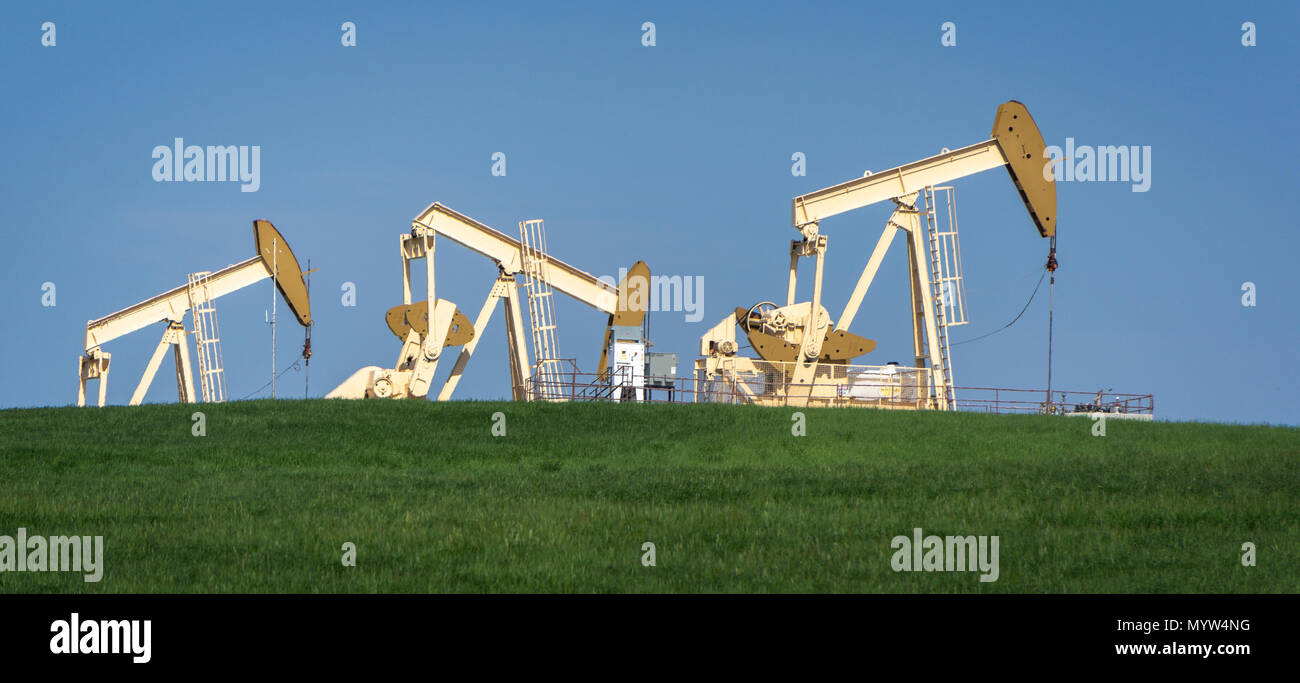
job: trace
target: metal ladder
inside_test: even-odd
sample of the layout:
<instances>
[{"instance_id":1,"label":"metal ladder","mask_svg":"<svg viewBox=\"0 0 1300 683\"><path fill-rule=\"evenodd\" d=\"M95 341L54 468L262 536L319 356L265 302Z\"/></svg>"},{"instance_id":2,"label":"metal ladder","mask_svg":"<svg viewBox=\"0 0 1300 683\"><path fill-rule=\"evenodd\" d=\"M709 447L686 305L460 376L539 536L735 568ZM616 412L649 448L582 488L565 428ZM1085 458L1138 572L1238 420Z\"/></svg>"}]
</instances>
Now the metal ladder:
<instances>
[{"instance_id":1,"label":"metal ladder","mask_svg":"<svg viewBox=\"0 0 1300 683\"><path fill-rule=\"evenodd\" d=\"M564 397L557 337L557 328L553 307L553 292L542 272L549 267L544 220L537 219L520 222L521 265L525 278L536 371L533 382L536 397L545 400L560 400Z\"/></svg>"},{"instance_id":2,"label":"metal ladder","mask_svg":"<svg viewBox=\"0 0 1300 683\"><path fill-rule=\"evenodd\" d=\"M209 270L189 274L187 290L190 302L196 346L200 384L203 402L224 402L226 395L221 350L216 312L208 286Z\"/></svg>"},{"instance_id":3,"label":"metal ladder","mask_svg":"<svg viewBox=\"0 0 1300 683\"><path fill-rule=\"evenodd\" d=\"M930 253L930 291L934 304L939 347L940 367L934 369L936 380L942 384L944 403L949 409L953 408L955 399L948 333L951 312L958 312L961 320L952 324L962 324L966 323L962 282L955 216L953 188L928 186L924 189L926 208L927 234ZM936 190L946 193L949 225L946 231L939 230L936 202Z\"/></svg>"}]
</instances>

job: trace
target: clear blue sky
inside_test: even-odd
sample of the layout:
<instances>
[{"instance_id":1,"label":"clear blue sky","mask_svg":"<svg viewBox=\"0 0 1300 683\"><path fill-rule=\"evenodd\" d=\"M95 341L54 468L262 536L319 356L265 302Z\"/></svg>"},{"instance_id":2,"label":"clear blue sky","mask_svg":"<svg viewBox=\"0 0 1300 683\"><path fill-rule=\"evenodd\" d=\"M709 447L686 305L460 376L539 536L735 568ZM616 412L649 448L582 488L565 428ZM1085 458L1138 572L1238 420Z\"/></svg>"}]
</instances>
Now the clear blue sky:
<instances>
[{"instance_id":1,"label":"clear blue sky","mask_svg":"<svg viewBox=\"0 0 1300 683\"><path fill-rule=\"evenodd\" d=\"M439 201L511 234L523 218L545 218L554 254L597 275L644 258L656 273L705 277L704 320L686 324L683 312L651 314L656 350L678 352L685 372L703 333L735 306L784 297L790 197L987 138L997 104L1015 98L1027 104L1050 144L1151 146L1151 191L1135 194L1126 183L1060 183L1055 387L1155 394L1159 418L1298 423L1296 228L1297 13L1296 3L1193 3L1170 9L1131 3L1022 3L995 10L977 3L862 3L705 6L701 3L482 4L384 3L5 3L0 9L0 133L4 140L0 211L4 234L1 406L67 405L75 400L76 368L85 322L177 285L192 271L218 268L252 256L251 220L269 218L315 268L312 393L318 396L362 365L391 365L399 349L382 316L401 296L397 237L428 202ZM958 342L1003 325L1024 305L1047 253L1003 170L957 182L972 325L952 332ZM960 385L1041 388L1046 380L1047 300L1041 296L1021 321L1007 332L953 350ZM218 301L230 395L240 397L269 379L268 282ZM177 137L197 145L260 145L261 188L245 194L234 183L156 183L151 151ZM894 251L853 326L881 344L864 362L908 361L910 345L902 251ZM825 300L838 315L890 209L877 205L823 222L830 239ZM486 260L446 241L438 250L439 294L474 316L496 271ZM457 394L464 399L508 396L504 327L498 310ZM161 326L114 341L109 402L125 404L161 332ZM560 348L590 369L598 352L603 316L568 300L559 307ZM285 316L280 329L280 368L296 358L302 331ZM147 400L176 400L165 365ZM303 374L291 371L279 383L281 395L302 395ZM357 47L339 45L344 21L357 25ZM341 283L356 283L357 307L341 306ZM939 45L944 21L957 24L957 46ZM491 176L491 154L507 154L507 177ZM1258 46L1240 45L1244 21L1256 23ZM40 45L44 21L55 21L57 46ZM42 283L57 285L57 306L41 306ZM1257 307L1241 306L1241 285L1257 286ZM790 175L794 152L807 155L807 176ZM656 24L656 47L641 45L644 21Z\"/></svg>"}]
</instances>

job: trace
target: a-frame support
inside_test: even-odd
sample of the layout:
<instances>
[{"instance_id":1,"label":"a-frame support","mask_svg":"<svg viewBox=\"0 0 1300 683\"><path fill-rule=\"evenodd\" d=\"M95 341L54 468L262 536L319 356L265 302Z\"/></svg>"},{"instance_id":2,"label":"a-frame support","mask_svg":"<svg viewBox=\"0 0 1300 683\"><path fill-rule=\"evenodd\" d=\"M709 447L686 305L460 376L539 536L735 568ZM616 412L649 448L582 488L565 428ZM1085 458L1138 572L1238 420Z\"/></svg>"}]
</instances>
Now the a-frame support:
<instances>
[{"instance_id":1,"label":"a-frame support","mask_svg":"<svg viewBox=\"0 0 1300 683\"><path fill-rule=\"evenodd\" d=\"M509 296L508 291L514 287L514 277L501 274L493 284L480 311L473 324L475 333L474 338L464 345L454 365L450 375L445 382L437 398L438 401L449 400L460 380L465 368L479 341L482 337L500 299ZM514 369L512 365L512 377Z\"/></svg>"},{"instance_id":2,"label":"a-frame support","mask_svg":"<svg viewBox=\"0 0 1300 683\"><path fill-rule=\"evenodd\" d=\"M147 366L145 371L130 400L129 405L140 405L162 361L163 356L169 348L173 351L179 400L182 403L190 403L195 401L186 333L182 321L172 320L168 324L156 349ZM101 382L101 407L103 404L103 386Z\"/></svg>"},{"instance_id":3,"label":"a-frame support","mask_svg":"<svg viewBox=\"0 0 1300 683\"><path fill-rule=\"evenodd\" d=\"M893 198L896 206L873 251L844 310L835 326L836 330L847 330L855 318L864 297L877 274L885 256L900 230L908 235L907 243L910 299L914 352L914 366L925 372L934 394L932 407L944 410L949 408L947 397L948 372L941 358L935 305L926 258L928 253L925 246L925 229L915 204L920 193L912 193ZM815 375L815 363L810 363L801 357L801 366L793 373L791 395L803 396ZM819 266L815 281L814 300L818 298L821 275ZM818 253L818 266L822 257Z\"/></svg>"}]
</instances>

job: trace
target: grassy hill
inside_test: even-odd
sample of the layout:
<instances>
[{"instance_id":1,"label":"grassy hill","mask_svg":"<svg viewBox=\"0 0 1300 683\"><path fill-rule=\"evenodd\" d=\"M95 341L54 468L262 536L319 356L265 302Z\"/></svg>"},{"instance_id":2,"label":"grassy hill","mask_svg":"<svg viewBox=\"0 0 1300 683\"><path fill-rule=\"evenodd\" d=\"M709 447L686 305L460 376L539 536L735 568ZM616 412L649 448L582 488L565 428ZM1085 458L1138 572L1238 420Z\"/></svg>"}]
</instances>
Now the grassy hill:
<instances>
[{"instance_id":1,"label":"grassy hill","mask_svg":"<svg viewBox=\"0 0 1300 683\"><path fill-rule=\"evenodd\" d=\"M309 401L0 411L0 535L103 535L105 544L104 579L93 584L72 573L0 573L0 592L295 592L592 591L933 592L1295 592L1300 588L1300 429L1274 427L1109 421L1105 437L1094 437L1087 418L806 409L806 436L792 436L791 410L733 406ZM1000 577L983 584L975 572L893 572L891 540L918 527L927 534L1000 536ZM1258 566L1242 567L1240 546L1248 540L1257 546ZM343 542L356 544L356 567L341 566ZM657 566L642 567L642 543L655 543ZM205 413L206 436L192 436L191 413ZM506 435L493 436L493 414L504 413Z\"/></svg>"}]
</instances>

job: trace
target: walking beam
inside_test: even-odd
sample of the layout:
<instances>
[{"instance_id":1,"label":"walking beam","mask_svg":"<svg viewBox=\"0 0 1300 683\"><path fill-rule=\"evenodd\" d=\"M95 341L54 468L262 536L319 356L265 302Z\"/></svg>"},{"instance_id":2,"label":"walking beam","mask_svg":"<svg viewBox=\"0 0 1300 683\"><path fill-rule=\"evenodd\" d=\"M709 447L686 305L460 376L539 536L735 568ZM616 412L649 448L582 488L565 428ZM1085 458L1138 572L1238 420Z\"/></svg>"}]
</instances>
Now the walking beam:
<instances>
[{"instance_id":1,"label":"walking beam","mask_svg":"<svg viewBox=\"0 0 1300 683\"><path fill-rule=\"evenodd\" d=\"M1044 237L1055 236L1056 192L1049 159L1045 155L1046 145L1036 124L1023 104L1013 100L998 107L990 139L881 172L875 173L796 197L792 201L792 225L800 229L826 218L890 199L921 191L928 186L943 185L959 178L1005 165L1039 233Z\"/></svg>"}]
</instances>

